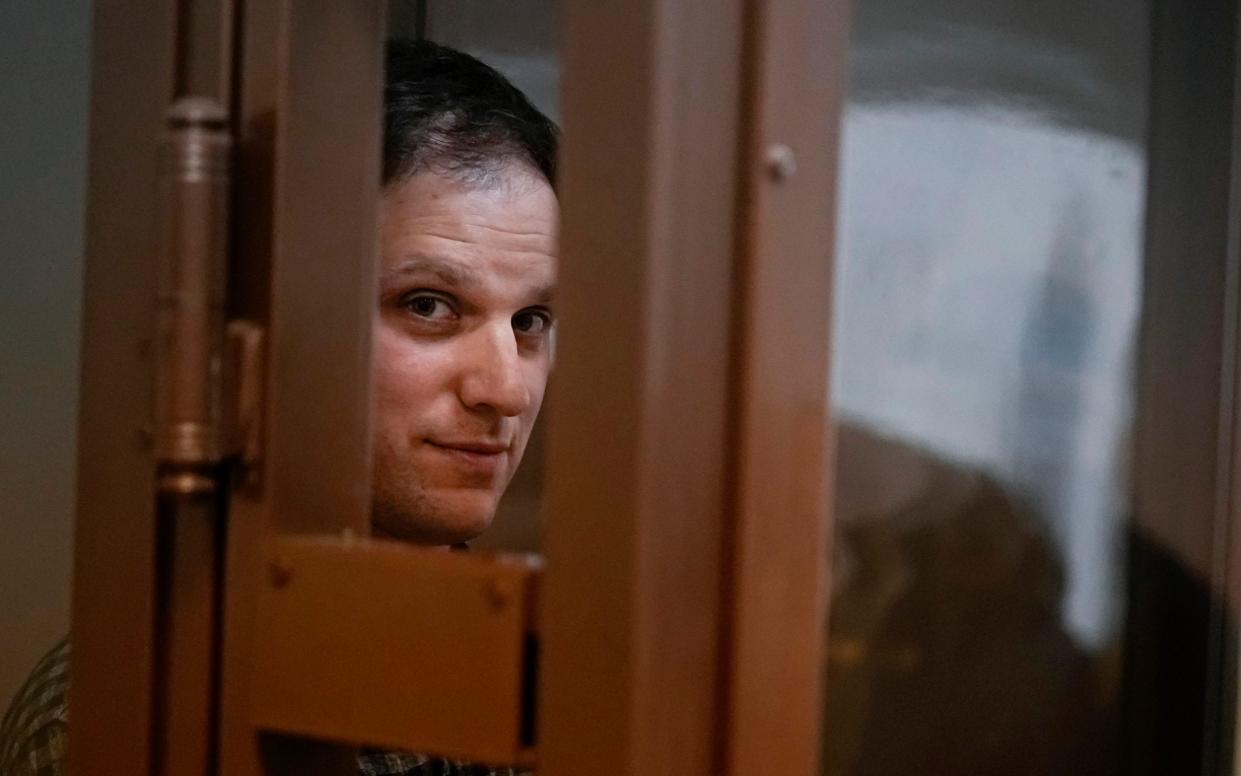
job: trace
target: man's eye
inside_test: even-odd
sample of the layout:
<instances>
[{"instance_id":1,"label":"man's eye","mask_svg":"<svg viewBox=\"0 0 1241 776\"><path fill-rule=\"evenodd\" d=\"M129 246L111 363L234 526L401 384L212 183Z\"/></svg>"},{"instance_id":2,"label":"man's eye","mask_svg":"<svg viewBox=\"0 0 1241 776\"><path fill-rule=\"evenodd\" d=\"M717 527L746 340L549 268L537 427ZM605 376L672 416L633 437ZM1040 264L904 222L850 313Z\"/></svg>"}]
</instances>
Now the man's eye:
<instances>
[{"instance_id":1,"label":"man's eye","mask_svg":"<svg viewBox=\"0 0 1241 776\"><path fill-rule=\"evenodd\" d=\"M402 301L404 307L416 316L431 320L443 320L450 319L454 314L452 307L447 301L440 297L428 294L415 294Z\"/></svg>"},{"instance_id":2,"label":"man's eye","mask_svg":"<svg viewBox=\"0 0 1241 776\"><path fill-rule=\"evenodd\" d=\"M539 310L528 310L517 313L512 320L513 329L519 333L531 335L540 335L546 333L551 324L551 317L548 312Z\"/></svg>"}]
</instances>

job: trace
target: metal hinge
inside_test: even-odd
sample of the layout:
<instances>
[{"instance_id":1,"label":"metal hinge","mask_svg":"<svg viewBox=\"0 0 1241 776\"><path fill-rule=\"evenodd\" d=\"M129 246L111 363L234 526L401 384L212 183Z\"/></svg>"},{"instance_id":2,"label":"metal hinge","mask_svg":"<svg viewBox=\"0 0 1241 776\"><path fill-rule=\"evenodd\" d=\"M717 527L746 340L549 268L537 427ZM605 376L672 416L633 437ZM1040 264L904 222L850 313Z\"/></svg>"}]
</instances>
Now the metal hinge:
<instances>
[{"instance_id":1,"label":"metal hinge","mask_svg":"<svg viewBox=\"0 0 1241 776\"><path fill-rule=\"evenodd\" d=\"M229 349L229 358L225 384L226 392L225 438L227 454L237 462L239 477L238 484L250 487L257 486L260 469L262 413L265 333L262 327L252 321L234 320L229 322L227 330Z\"/></svg>"},{"instance_id":2,"label":"metal hinge","mask_svg":"<svg viewBox=\"0 0 1241 776\"><path fill-rule=\"evenodd\" d=\"M168 127L161 144L161 177L164 200L162 255L157 301L158 316L155 438L160 492L187 495L213 493L219 486L223 463L234 458L253 471L259 455L258 421L262 379L262 330L256 323L226 320L226 302L232 145L226 112L210 98L186 97L175 102L167 113Z\"/></svg>"}]
</instances>

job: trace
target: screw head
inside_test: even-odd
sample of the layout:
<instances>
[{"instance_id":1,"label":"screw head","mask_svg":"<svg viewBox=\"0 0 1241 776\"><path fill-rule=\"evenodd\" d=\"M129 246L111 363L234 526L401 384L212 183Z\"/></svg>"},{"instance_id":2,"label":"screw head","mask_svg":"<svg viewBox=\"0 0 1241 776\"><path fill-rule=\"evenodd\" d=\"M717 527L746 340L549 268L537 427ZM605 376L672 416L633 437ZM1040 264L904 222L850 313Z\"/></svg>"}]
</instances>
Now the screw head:
<instances>
[{"instance_id":1,"label":"screw head","mask_svg":"<svg viewBox=\"0 0 1241 776\"><path fill-rule=\"evenodd\" d=\"M503 611L508 607L512 600L513 596L512 591L505 586L494 580L488 582L484 590L484 596L487 602L494 611L498 612Z\"/></svg>"},{"instance_id":2,"label":"screw head","mask_svg":"<svg viewBox=\"0 0 1241 776\"><path fill-rule=\"evenodd\" d=\"M282 589L286 587L291 583L293 575L293 569L286 559L282 558L275 558L269 562L267 570L268 576L268 581L271 587L275 589Z\"/></svg>"},{"instance_id":3,"label":"screw head","mask_svg":"<svg viewBox=\"0 0 1241 776\"><path fill-rule=\"evenodd\" d=\"M777 143L768 146L765 156L766 167L770 177L777 182L789 179L796 173L797 166L794 152L787 144Z\"/></svg>"}]
</instances>

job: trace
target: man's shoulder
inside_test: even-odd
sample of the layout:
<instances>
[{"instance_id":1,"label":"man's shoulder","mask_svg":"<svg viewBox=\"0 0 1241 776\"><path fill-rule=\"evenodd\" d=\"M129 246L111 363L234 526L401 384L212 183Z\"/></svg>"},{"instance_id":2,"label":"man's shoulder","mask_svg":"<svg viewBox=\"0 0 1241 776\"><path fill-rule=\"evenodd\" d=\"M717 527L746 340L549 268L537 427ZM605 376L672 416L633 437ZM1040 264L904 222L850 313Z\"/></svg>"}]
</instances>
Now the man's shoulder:
<instances>
[{"instance_id":1,"label":"man's shoulder","mask_svg":"<svg viewBox=\"0 0 1241 776\"><path fill-rule=\"evenodd\" d=\"M68 699L70 656L71 650L67 636L42 657L17 693L0 723L0 772L6 776L57 776L64 773L67 749Z\"/></svg>"},{"instance_id":2,"label":"man's shoulder","mask_svg":"<svg viewBox=\"0 0 1241 776\"><path fill-rule=\"evenodd\" d=\"M531 776L530 771L520 771L506 767L494 768L462 761L429 757L425 755L402 752L365 749L359 753L358 759L360 776Z\"/></svg>"}]
</instances>

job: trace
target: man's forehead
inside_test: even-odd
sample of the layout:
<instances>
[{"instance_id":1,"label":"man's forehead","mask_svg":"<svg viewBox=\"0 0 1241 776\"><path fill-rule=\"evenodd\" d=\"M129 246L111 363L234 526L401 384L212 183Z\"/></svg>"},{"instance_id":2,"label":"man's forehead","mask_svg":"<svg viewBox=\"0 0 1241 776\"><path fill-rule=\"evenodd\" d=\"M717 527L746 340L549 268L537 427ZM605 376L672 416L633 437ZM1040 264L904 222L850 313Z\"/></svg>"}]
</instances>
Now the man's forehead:
<instances>
[{"instance_id":1,"label":"man's forehead","mask_svg":"<svg viewBox=\"0 0 1241 776\"><path fill-rule=\"evenodd\" d=\"M415 239L424 235L470 242L497 242L513 249L533 249L546 253L555 251L559 218L559 207L554 193L546 181L524 170L514 169L510 177L518 181L511 186L474 186L439 174L421 173L384 189L382 201L383 222L386 239Z\"/></svg>"},{"instance_id":2,"label":"man's forehead","mask_svg":"<svg viewBox=\"0 0 1241 776\"><path fill-rule=\"evenodd\" d=\"M558 206L549 185L522 168L510 170L522 187L482 188L433 173L420 173L385 190L381 269L385 286L400 283L415 275L460 290L513 293L525 298L549 299L554 291L557 267Z\"/></svg>"},{"instance_id":3,"label":"man's forehead","mask_svg":"<svg viewBox=\"0 0 1241 776\"><path fill-rule=\"evenodd\" d=\"M515 162L504 166L482 180L473 180L450 174L427 170L389 184L383 189L382 196L385 212L413 208L421 215L436 217L481 205L496 214L519 216L541 211L554 220L558 217L558 203L553 187L540 173L523 163Z\"/></svg>"},{"instance_id":4,"label":"man's forehead","mask_svg":"<svg viewBox=\"0 0 1241 776\"><path fill-rule=\"evenodd\" d=\"M386 281L396 282L405 277L432 277L449 286L456 288L485 287L497 283L518 284L526 294L537 297L541 301L549 301L554 296L556 285L554 257L547 256L548 261L492 261L478 257L417 252L397 257L395 261L385 266L383 272Z\"/></svg>"}]
</instances>

